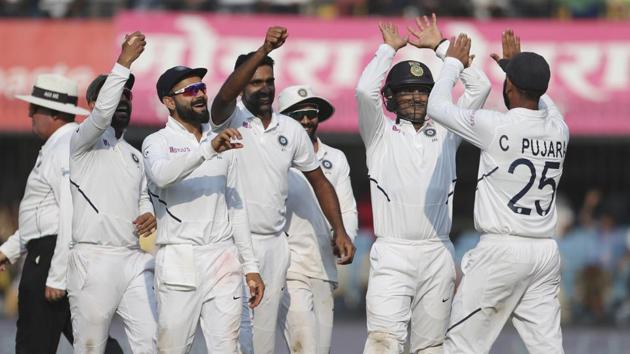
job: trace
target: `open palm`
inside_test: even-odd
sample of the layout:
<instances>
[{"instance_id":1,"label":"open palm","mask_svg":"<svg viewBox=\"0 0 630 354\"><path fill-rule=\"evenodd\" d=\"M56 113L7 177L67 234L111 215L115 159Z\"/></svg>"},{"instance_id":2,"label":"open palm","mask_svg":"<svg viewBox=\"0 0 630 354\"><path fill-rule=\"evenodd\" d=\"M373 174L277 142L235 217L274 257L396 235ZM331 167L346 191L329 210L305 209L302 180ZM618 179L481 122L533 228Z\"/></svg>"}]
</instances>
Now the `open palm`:
<instances>
[{"instance_id":1,"label":"open palm","mask_svg":"<svg viewBox=\"0 0 630 354\"><path fill-rule=\"evenodd\" d=\"M379 28L382 34L384 42L392 47L397 50L407 45L408 41L406 37L402 37L399 33L397 26L393 24L389 23L379 23Z\"/></svg>"}]
</instances>

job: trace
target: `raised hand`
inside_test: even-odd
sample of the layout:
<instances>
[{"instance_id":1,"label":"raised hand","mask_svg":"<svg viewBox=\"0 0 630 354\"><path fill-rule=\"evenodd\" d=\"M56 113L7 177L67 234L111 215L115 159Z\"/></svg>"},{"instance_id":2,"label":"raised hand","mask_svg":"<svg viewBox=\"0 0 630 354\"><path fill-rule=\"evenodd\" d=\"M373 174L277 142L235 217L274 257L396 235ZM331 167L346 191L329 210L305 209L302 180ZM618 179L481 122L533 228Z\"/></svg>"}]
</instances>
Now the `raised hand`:
<instances>
[{"instance_id":1,"label":"raised hand","mask_svg":"<svg viewBox=\"0 0 630 354\"><path fill-rule=\"evenodd\" d=\"M271 52L271 51L276 49L283 45L286 40L288 36L288 32L286 28L282 27L274 26L275 27L270 27L267 31L263 47L267 53Z\"/></svg>"},{"instance_id":2,"label":"raised hand","mask_svg":"<svg viewBox=\"0 0 630 354\"><path fill-rule=\"evenodd\" d=\"M217 135L211 142L213 148L215 152L219 153L227 150L234 149L242 148L244 146L236 140L242 140L242 137L240 133L237 129L227 128Z\"/></svg>"},{"instance_id":3,"label":"raised hand","mask_svg":"<svg viewBox=\"0 0 630 354\"><path fill-rule=\"evenodd\" d=\"M397 51L401 48L407 45L408 41L407 37L402 37L399 33L397 26L391 23L379 23L378 26L382 34L384 43L389 45Z\"/></svg>"},{"instance_id":4,"label":"raised hand","mask_svg":"<svg viewBox=\"0 0 630 354\"><path fill-rule=\"evenodd\" d=\"M446 53L446 57L452 57L459 60L465 67L469 66L471 59L470 53L471 43L471 39L467 35L462 33L457 38L451 37L449 46Z\"/></svg>"},{"instance_id":5,"label":"raised hand","mask_svg":"<svg viewBox=\"0 0 630 354\"><path fill-rule=\"evenodd\" d=\"M431 20L426 16L416 18L416 27L407 26L410 34L409 39L409 43L419 48L427 48L435 50L442 40L443 37L437 25L437 18L434 12L431 18Z\"/></svg>"},{"instance_id":6,"label":"raised hand","mask_svg":"<svg viewBox=\"0 0 630 354\"><path fill-rule=\"evenodd\" d=\"M137 59L144 50L146 43L144 34L138 31L134 32L134 33L126 35L123 43L121 52L117 62L125 67L129 68L133 62Z\"/></svg>"},{"instance_id":7,"label":"raised hand","mask_svg":"<svg viewBox=\"0 0 630 354\"><path fill-rule=\"evenodd\" d=\"M505 59L509 60L517 54L521 52L520 41L520 37L515 35L512 29L508 29L502 33L502 45L503 57L501 58L498 54L494 53L490 55L498 64L500 59Z\"/></svg>"},{"instance_id":8,"label":"raised hand","mask_svg":"<svg viewBox=\"0 0 630 354\"><path fill-rule=\"evenodd\" d=\"M253 309L259 305L264 295L265 286L261 277L259 273L249 273L245 275L246 279L246 282L250 292L249 307Z\"/></svg>"}]
</instances>

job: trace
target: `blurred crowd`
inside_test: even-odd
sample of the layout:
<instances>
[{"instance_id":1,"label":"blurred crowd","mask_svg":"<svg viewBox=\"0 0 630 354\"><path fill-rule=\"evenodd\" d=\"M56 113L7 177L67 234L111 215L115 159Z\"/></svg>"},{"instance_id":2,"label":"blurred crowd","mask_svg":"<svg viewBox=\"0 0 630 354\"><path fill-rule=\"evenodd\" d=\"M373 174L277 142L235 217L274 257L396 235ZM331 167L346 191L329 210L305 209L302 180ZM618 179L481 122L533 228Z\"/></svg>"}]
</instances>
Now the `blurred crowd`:
<instances>
[{"instance_id":1,"label":"blurred crowd","mask_svg":"<svg viewBox=\"0 0 630 354\"><path fill-rule=\"evenodd\" d=\"M141 10L210 11L219 12L291 14L303 14L331 18L339 16L398 16L413 17L435 12L445 17L468 17L481 19L496 18L558 18L562 19L585 18L630 19L630 0L402 0L0 0L0 16L11 17L54 18L89 17L110 17L119 11L132 9Z\"/></svg>"},{"instance_id":2,"label":"blurred crowd","mask_svg":"<svg viewBox=\"0 0 630 354\"><path fill-rule=\"evenodd\" d=\"M630 225L624 223L629 210L625 199L614 195L603 195L598 189L587 192L581 206L572 209L566 199L559 197L557 204L558 219L557 240L562 257L561 286L562 319L565 324L588 325L607 325L630 326ZM362 316L364 312L364 302L369 270L369 251L374 240L369 194L358 198L360 229L355 242L357 249L355 260L350 266L339 268L340 287L337 293L340 313L344 313L344 317L355 315ZM0 272L0 315L14 316L16 307L16 292L20 266L11 266L7 272ZM0 244L16 229L17 207L0 207ZM456 261L459 265L465 253L476 245L480 234L470 231L457 234L454 239ZM146 240L142 247L150 252L153 246L150 240Z\"/></svg>"}]
</instances>

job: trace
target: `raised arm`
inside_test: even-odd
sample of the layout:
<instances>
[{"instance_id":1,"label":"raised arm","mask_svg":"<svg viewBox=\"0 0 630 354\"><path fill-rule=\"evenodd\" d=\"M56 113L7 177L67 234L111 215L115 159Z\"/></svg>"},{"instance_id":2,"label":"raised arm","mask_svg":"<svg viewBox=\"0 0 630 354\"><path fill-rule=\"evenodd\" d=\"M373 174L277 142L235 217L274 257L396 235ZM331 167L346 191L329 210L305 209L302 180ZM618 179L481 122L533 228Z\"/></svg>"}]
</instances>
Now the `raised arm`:
<instances>
[{"instance_id":1,"label":"raised arm","mask_svg":"<svg viewBox=\"0 0 630 354\"><path fill-rule=\"evenodd\" d=\"M438 80L432 90L429 98L428 113L433 119L466 140L478 147L483 148L492 141L496 126L501 120L496 118L499 113L463 108L453 104L451 91L464 67L463 63L469 60L470 40L466 35L460 34L457 39L451 39L446 59Z\"/></svg>"},{"instance_id":2,"label":"raised arm","mask_svg":"<svg viewBox=\"0 0 630 354\"><path fill-rule=\"evenodd\" d=\"M145 168L145 172L149 180L160 188L164 188L183 179L187 176L206 160L210 159L218 153L227 150L235 148L241 148L242 144L237 141L243 138L237 130L229 128L223 131L211 140L202 140L198 148L192 151L186 153L181 156L169 153L169 146L165 139L158 134L151 135L144 140L142 148Z\"/></svg>"},{"instance_id":3,"label":"raised arm","mask_svg":"<svg viewBox=\"0 0 630 354\"><path fill-rule=\"evenodd\" d=\"M358 105L359 121L359 132L367 148L374 144L382 135L385 125L385 116L382 105L381 88L387 73L391 66L396 51L407 44L407 39L400 36L397 27L391 24L385 24L381 23L379 26L383 39L384 43L380 45L370 63L366 66L359 79L355 92Z\"/></svg>"},{"instance_id":4,"label":"raised arm","mask_svg":"<svg viewBox=\"0 0 630 354\"><path fill-rule=\"evenodd\" d=\"M225 199L227 203L230 223L232 228L234 242L238 250L247 284L250 290L250 307L253 308L257 306L262 299L264 292L264 284L260 276L257 261L254 255L248 218L244 200L243 190L238 173L238 157L234 152L231 156L231 162L228 168Z\"/></svg>"},{"instance_id":5,"label":"raised arm","mask_svg":"<svg viewBox=\"0 0 630 354\"><path fill-rule=\"evenodd\" d=\"M91 113L85 121L81 123L79 128L72 137L70 146L71 156L76 156L92 148L104 131L110 126L113 115L119 103L125 84L129 77L131 64L137 59L144 49L146 44L144 35L139 32L134 32L133 34L127 35L122 45L121 53L111 72L108 76L100 91Z\"/></svg>"},{"instance_id":6,"label":"raised arm","mask_svg":"<svg viewBox=\"0 0 630 354\"><path fill-rule=\"evenodd\" d=\"M461 72L460 77L465 89L463 94L459 99L457 105L463 108L478 109L483 106L491 90L491 85L490 81L484 73L480 70L471 66L474 56L469 54L469 59L463 64L467 67ZM437 57L443 60L446 58L446 52L451 42L444 38L438 26L436 15L433 13L430 19L426 16L416 18L415 27L408 27L410 35L409 39L409 43L419 48L425 48L434 50Z\"/></svg>"},{"instance_id":7,"label":"raised arm","mask_svg":"<svg viewBox=\"0 0 630 354\"><path fill-rule=\"evenodd\" d=\"M256 51L254 55L237 68L234 71L227 79L222 86L215 97L212 104L211 109L212 124L216 127L222 126L234 112L236 105L236 99L243 90L254 74L260 64L271 51L283 45L288 36L287 28L281 27L270 27L267 32L263 45Z\"/></svg>"}]
</instances>

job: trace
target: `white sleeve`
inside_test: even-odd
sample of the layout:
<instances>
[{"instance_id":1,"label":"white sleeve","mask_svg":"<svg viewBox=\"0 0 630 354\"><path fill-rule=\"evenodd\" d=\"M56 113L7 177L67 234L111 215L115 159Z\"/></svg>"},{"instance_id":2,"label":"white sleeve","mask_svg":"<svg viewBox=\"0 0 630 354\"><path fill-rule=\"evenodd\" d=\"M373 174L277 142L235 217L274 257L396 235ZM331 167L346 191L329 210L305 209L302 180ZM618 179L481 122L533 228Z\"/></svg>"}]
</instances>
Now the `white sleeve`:
<instances>
[{"instance_id":1,"label":"white sleeve","mask_svg":"<svg viewBox=\"0 0 630 354\"><path fill-rule=\"evenodd\" d=\"M71 156L76 156L91 149L96 143L104 131L111 125L111 121L118 105L126 83L130 74L130 70L120 64L116 63L103 85L100 91L94 108L88 118L83 121L72 137L70 147Z\"/></svg>"},{"instance_id":2,"label":"white sleeve","mask_svg":"<svg viewBox=\"0 0 630 354\"><path fill-rule=\"evenodd\" d=\"M549 112L548 116L552 116L563 117L560 111L557 107L553 100L552 100L548 94L544 94L540 99L539 104L539 109L545 109Z\"/></svg>"},{"instance_id":3,"label":"white sleeve","mask_svg":"<svg viewBox=\"0 0 630 354\"><path fill-rule=\"evenodd\" d=\"M146 173L143 173L141 183L141 194L139 200L139 214L141 215L147 213L154 214L154 210L152 202L148 192L147 180Z\"/></svg>"},{"instance_id":4,"label":"white sleeve","mask_svg":"<svg viewBox=\"0 0 630 354\"><path fill-rule=\"evenodd\" d=\"M303 172L309 172L317 169L320 165L315 153L312 143L305 130L300 126L295 135L297 140L295 143L296 147L292 161L292 167L293 167ZM295 122L291 122L296 124Z\"/></svg>"},{"instance_id":5,"label":"white sleeve","mask_svg":"<svg viewBox=\"0 0 630 354\"><path fill-rule=\"evenodd\" d=\"M383 111L381 92L382 83L393 61L393 58L396 52L392 47L386 44L381 44L377 50L373 58L363 71L359 79L355 92L358 107L359 127L359 131L366 147L373 145L382 135L386 125L385 122L386 117Z\"/></svg>"},{"instance_id":6,"label":"white sleeve","mask_svg":"<svg viewBox=\"0 0 630 354\"><path fill-rule=\"evenodd\" d=\"M499 125L501 113L483 110L461 108L452 103L452 89L456 82L463 68L462 62L454 58L446 57L440 76L431 92L428 103L428 114L436 121L474 145L483 149L493 140L497 123Z\"/></svg>"},{"instance_id":7,"label":"white sleeve","mask_svg":"<svg viewBox=\"0 0 630 354\"><path fill-rule=\"evenodd\" d=\"M240 256L244 274L253 273L259 273L257 261L254 255L251 235L243 191L239 175L237 153L231 152L232 159L228 169L226 192L225 196L229 212L229 219L232 229L234 241Z\"/></svg>"},{"instance_id":8,"label":"white sleeve","mask_svg":"<svg viewBox=\"0 0 630 354\"><path fill-rule=\"evenodd\" d=\"M168 150L168 145L165 139L158 134L153 134L144 140L142 147L145 172L149 180L160 188L163 188L171 184L179 181L187 176L207 159L209 159L216 154L209 139L201 142L199 148L181 155L170 154Z\"/></svg>"},{"instance_id":9,"label":"white sleeve","mask_svg":"<svg viewBox=\"0 0 630 354\"><path fill-rule=\"evenodd\" d=\"M334 187L338 197L339 201L342 218L346 232L351 239L354 240L358 231L358 216L356 203L353 192L350 177L350 168L345 155L342 154L342 157L339 162L341 164L338 177Z\"/></svg>"},{"instance_id":10,"label":"white sleeve","mask_svg":"<svg viewBox=\"0 0 630 354\"><path fill-rule=\"evenodd\" d=\"M62 161L69 158L67 154L62 153L58 153L52 162L48 173L47 180L51 187L59 209L59 224L55 248L47 278L46 286L53 288L66 290L66 278L69 256L69 249L72 238L72 229L73 207L70 189L68 161Z\"/></svg>"},{"instance_id":11,"label":"white sleeve","mask_svg":"<svg viewBox=\"0 0 630 354\"><path fill-rule=\"evenodd\" d=\"M18 230L16 230L14 234L9 237L0 247L0 251L5 255L11 264L13 264L18 261L21 256L26 253L26 245L21 238Z\"/></svg>"}]
</instances>

